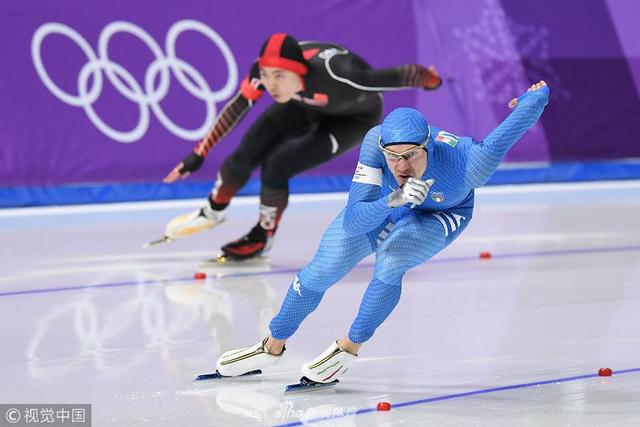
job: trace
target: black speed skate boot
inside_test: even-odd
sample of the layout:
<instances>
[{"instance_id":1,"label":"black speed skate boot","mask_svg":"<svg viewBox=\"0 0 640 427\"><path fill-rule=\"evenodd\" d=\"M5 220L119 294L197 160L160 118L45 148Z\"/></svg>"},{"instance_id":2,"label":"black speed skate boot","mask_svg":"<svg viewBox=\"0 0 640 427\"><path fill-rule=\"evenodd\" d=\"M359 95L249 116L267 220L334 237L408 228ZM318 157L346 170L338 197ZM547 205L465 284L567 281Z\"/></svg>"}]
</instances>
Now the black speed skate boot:
<instances>
[{"instance_id":1,"label":"black speed skate boot","mask_svg":"<svg viewBox=\"0 0 640 427\"><path fill-rule=\"evenodd\" d=\"M235 261L245 260L258 257L268 251L272 246L275 230L265 230L259 223L253 227L249 233L239 239L222 246L221 250L223 258Z\"/></svg>"}]
</instances>

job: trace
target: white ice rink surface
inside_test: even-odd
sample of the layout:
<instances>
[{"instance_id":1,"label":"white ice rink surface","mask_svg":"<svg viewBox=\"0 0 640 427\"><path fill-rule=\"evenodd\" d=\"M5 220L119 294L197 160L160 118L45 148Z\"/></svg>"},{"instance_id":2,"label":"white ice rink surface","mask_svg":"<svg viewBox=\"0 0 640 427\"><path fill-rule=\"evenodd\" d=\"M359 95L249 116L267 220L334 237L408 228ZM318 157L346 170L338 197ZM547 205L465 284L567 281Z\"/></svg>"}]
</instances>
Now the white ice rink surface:
<instances>
[{"instance_id":1,"label":"white ice rink surface","mask_svg":"<svg viewBox=\"0 0 640 427\"><path fill-rule=\"evenodd\" d=\"M486 188L477 193L474 219L459 239L433 260L405 274L401 302L387 321L361 350L359 359L336 388L293 395L283 395L284 385L298 381L300 366L347 332L372 271L370 258L334 287L287 345L287 355L274 369L256 377L194 383L193 376L214 370L216 356L223 350L256 342L263 337L295 272L311 259L323 230L345 203L345 195L293 198L280 228L269 263L208 269L207 281L192 279L202 262L214 256L220 245L245 233L257 221L257 199L236 199L229 209L229 220L219 228L167 246L141 250L142 243L160 237L168 219L198 206L200 201L63 208L0 210L0 403L92 403L94 426L228 426L307 424L351 426L539 426L640 426L640 182L630 182ZM604 378L596 376L600 367L611 367L616 375ZM393 404L391 412L374 411L380 400ZM479 260L479 251L491 251L493 259Z\"/></svg>"}]
</instances>

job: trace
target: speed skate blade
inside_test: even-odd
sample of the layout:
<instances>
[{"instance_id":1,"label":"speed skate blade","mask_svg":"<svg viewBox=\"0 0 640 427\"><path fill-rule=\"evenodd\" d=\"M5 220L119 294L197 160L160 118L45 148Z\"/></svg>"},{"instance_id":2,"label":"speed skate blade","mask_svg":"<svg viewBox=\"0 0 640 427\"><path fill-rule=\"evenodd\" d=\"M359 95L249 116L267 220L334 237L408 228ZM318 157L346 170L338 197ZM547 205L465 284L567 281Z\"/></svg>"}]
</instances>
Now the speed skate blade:
<instances>
[{"instance_id":1,"label":"speed skate blade","mask_svg":"<svg viewBox=\"0 0 640 427\"><path fill-rule=\"evenodd\" d=\"M300 380L300 382L296 384L287 385L284 393L288 393L300 391L307 391L331 388L339 383L338 379L332 381L328 383L321 383L313 381L308 378L303 376Z\"/></svg>"},{"instance_id":2,"label":"speed skate blade","mask_svg":"<svg viewBox=\"0 0 640 427\"><path fill-rule=\"evenodd\" d=\"M213 379L232 378L236 378L234 377L221 375L217 370L216 372L207 374L202 374L197 376L194 380L195 381L209 380ZM251 371L241 375L240 375L236 377L250 376L255 375L262 374L262 372L259 368L258 370Z\"/></svg>"},{"instance_id":3,"label":"speed skate blade","mask_svg":"<svg viewBox=\"0 0 640 427\"><path fill-rule=\"evenodd\" d=\"M143 245L143 249L146 249L152 246L153 246L164 243L170 243L174 240L166 236L163 237L163 238L146 243Z\"/></svg>"},{"instance_id":4,"label":"speed skate blade","mask_svg":"<svg viewBox=\"0 0 640 427\"><path fill-rule=\"evenodd\" d=\"M202 267L212 267L241 266L245 267L270 268L270 262L268 257L261 256L245 259L236 259L223 255L218 255L215 259L211 259L207 260L200 265Z\"/></svg>"}]
</instances>

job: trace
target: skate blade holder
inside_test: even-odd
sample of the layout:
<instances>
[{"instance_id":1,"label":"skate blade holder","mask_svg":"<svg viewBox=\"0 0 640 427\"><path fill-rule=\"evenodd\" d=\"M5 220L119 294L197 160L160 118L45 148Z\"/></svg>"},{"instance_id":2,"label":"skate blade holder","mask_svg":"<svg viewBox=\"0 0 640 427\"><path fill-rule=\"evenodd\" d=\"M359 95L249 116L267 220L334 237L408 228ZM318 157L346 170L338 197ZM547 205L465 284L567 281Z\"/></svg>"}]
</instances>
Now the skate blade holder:
<instances>
[{"instance_id":1,"label":"skate blade holder","mask_svg":"<svg viewBox=\"0 0 640 427\"><path fill-rule=\"evenodd\" d=\"M173 239L167 236L164 236L163 238L145 243L142 247L143 249L147 249L153 246L160 244L166 243L170 243L174 241Z\"/></svg>"},{"instance_id":2,"label":"skate blade holder","mask_svg":"<svg viewBox=\"0 0 640 427\"><path fill-rule=\"evenodd\" d=\"M330 389L339 383L338 378L328 383L322 383L311 380L304 375L300 380L300 382L296 384L286 385L285 393L299 392L308 391L313 391L323 389Z\"/></svg>"},{"instance_id":3,"label":"skate blade holder","mask_svg":"<svg viewBox=\"0 0 640 427\"><path fill-rule=\"evenodd\" d=\"M235 378L240 377L257 375L262 374L262 370L258 369L258 370L251 371L241 375L237 376L225 376L220 374L217 370L213 373L197 375L193 382L198 381L228 378Z\"/></svg>"}]
</instances>

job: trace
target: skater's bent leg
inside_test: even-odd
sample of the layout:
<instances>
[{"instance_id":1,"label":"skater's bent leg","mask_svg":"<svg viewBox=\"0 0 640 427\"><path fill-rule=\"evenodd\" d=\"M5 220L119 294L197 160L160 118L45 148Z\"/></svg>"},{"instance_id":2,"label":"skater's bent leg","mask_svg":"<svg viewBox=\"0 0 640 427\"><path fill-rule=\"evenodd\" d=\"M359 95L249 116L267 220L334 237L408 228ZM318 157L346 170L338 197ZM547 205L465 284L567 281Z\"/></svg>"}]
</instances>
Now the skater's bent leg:
<instances>
[{"instance_id":1,"label":"skater's bent leg","mask_svg":"<svg viewBox=\"0 0 640 427\"><path fill-rule=\"evenodd\" d=\"M237 148L224 161L214 188L209 196L213 205L226 206L239 189L243 187L249 178L252 171L264 161L278 146L282 141L305 133L308 127L307 121L303 111L294 105L274 104L262 113L248 129Z\"/></svg>"},{"instance_id":2,"label":"skater's bent leg","mask_svg":"<svg viewBox=\"0 0 640 427\"><path fill-rule=\"evenodd\" d=\"M344 214L343 210L329 227L322 238L316 254L312 261L300 271L299 275L295 277L288 290L279 313L271 321L270 328L273 338L280 340L285 340L293 335L302 322L319 304L326 290L342 278L361 260L373 251L370 237L366 235L351 237L345 236L342 224Z\"/></svg>"},{"instance_id":3,"label":"skater's bent leg","mask_svg":"<svg viewBox=\"0 0 640 427\"><path fill-rule=\"evenodd\" d=\"M348 337L350 341L360 345L370 339L377 327L381 325L393 310L399 301L401 292L401 280L394 283L386 283L374 278L368 286L360 306L358 314L350 329Z\"/></svg>"},{"instance_id":4,"label":"skater's bent leg","mask_svg":"<svg viewBox=\"0 0 640 427\"><path fill-rule=\"evenodd\" d=\"M341 117L331 117L325 116L316 120L314 124L306 134L284 141L265 157L262 163L260 204L272 209L276 218L275 223L276 227L286 207L289 193L289 180L293 177L304 171L311 169L336 157L359 145L368 130L380 121L381 106L372 106L370 111L357 116Z\"/></svg>"},{"instance_id":5,"label":"skater's bent leg","mask_svg":"<svg viewBox=\"0 0 640 427\"><path fill-rule=\"evenodd\" d=\"M462 219L460 225L454 230L444 228L443 222L435 216L443 213L435 214L418 213L407 215L397 222L388 236L377 249L374 276L368 287L362 300L358 314L351 327L348 337L353 343L361 344L369 340L377 329L393 311L400 299L403 275L410 269L430 259L442 250L456 238L466 226L471 216L469 211L465 216L447 214L452 218ZM449 221L445 219L445 226L450 225Z\"/></svg>"},{"instance_id":6,"label":"skater's bent leg","mask_svg":"<svg viewBox=\"0 0 640 427\"><path fill-rule=\"evenodd\" d=\"M220 206L226 207L237 191L245 185L253 169L257 167L258 163L254 160L244 154L243 150L238 150L226 158L218 175L214 187L209 196L210 202L213 208Z\"/></svg>"},{"instance_id":7,"label":"skater's bent leg","mask_svg":"<svg viewBox=\"0 0 640 427\"><path fill-rule=\"evenodd\" d=\"M302 322L319 304L325 292L310 291L306 289L302 291L297 275L293 283L289 288L279 312L272 320L270 324L271 336L276 339L281 340L285 340L294 334Z\"/></svg>"},{"instance_id":8,"label":"skater's bent leg","mask_svg":"<svg viewBox=\"0 0 640 427\"><path fill-rule=\"evenodd\" d=\"M267 230L275 230L288 204L289 190L289 180L299 173L314 167L331 159L330 143L329 138L325 135L326 142L314 131L307 134L283 141L264 158L261 165L261 183L260 202L261 206L260 225Z\"/></svg>"}]
</instances>

